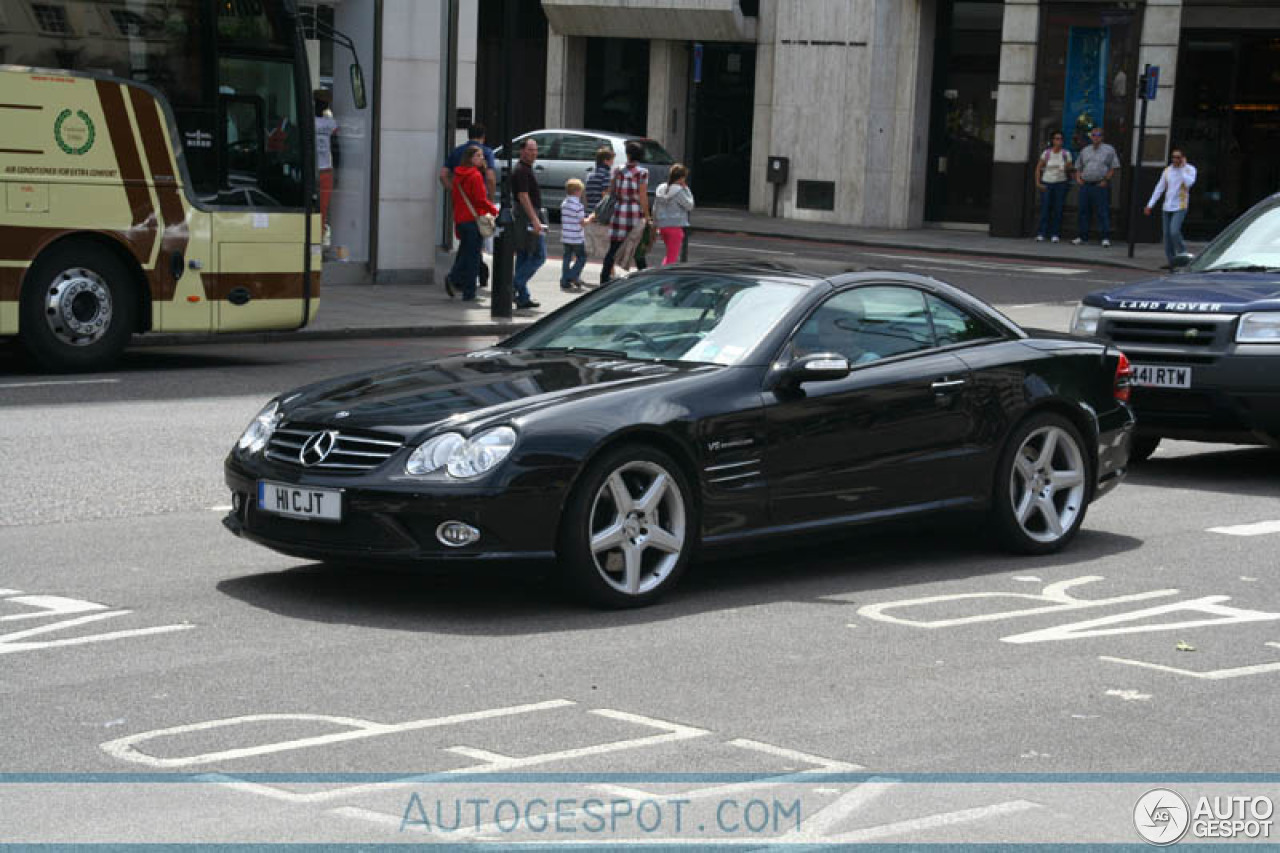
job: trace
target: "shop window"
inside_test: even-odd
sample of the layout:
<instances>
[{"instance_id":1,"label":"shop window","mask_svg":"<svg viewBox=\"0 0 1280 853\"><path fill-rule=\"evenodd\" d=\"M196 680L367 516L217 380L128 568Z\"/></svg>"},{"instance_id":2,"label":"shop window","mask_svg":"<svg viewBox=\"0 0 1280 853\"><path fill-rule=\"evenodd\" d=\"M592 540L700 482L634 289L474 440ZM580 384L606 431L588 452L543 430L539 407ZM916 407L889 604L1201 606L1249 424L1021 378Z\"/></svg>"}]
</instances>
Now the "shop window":
<instances>
[{"instance_id":1,"label":"shop window","mask_svg":"<svg viewBox=\"0 0 1280 853\"><path fill-rule=\"evenodd\" d=\"M798 180L797 185L796 207L804 209L831 211L835 210L835 182L823 181Z\"/></svg>"}]
</instances>

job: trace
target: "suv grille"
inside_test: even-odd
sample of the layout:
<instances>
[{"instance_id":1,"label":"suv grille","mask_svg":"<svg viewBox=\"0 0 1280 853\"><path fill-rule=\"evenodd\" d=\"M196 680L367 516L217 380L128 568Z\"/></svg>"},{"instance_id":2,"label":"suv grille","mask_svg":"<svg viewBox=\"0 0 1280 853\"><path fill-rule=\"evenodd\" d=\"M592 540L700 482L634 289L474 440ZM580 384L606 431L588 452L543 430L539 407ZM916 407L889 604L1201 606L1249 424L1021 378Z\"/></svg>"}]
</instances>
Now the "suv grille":
<instances>
[{"instance_id":1,"label":"suv grille","mask_svg":"<svg viewBox=\"0 0 1280 853\"><path fill-rule=\"evenodd\" d=\"M268 459L310 470L360 472L373 470L390 458L402 445L403 441L395 436L369 431L341 431L323 427L294 424L286 424L277 428L271 438L265 454ZM322 460L308 464L302 460L302 451L310 439L326 433L333 434L332 446Z\"/></svg>"},{"instance_id":2,"label":"suv grille","mask_svg":"<svg viewBox=\"0 0 1280 853\"><path fill-rule=\"evenodd\" d=\"M1104 314L1099 333L1123 348L1127 345L1165 347L1203 351L1224 350L1230 342L1232 325L1235 317L1207 318L1202 316L1194 318L1172 314L1141 316Z\"/></svg>"}]
</instances>

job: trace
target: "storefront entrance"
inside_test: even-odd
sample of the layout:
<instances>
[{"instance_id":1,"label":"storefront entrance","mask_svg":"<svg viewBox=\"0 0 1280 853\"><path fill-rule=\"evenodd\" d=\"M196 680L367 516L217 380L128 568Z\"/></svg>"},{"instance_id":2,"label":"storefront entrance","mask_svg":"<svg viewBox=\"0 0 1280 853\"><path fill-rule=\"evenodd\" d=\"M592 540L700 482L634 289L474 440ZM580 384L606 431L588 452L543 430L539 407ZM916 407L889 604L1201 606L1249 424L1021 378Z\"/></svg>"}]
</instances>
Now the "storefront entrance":
<instances>
[{"instance_id":1,"label":"storefront entrance","mask_svg":"<svg viewBox=\"0 0 1280 853\"><path fill-rule=\"evenodd\" d=\"M935 56L925 218L932 221L988 223L991 198L994 135L1004 3L971 0L942 0L938 3L937 50Z\"/></svg>"},{"instance_id":2,"label":"storefront entrance","mask_svg":"<svg viewBox=\"0 0 1280 853\"><path fill-rule=\"evenodd\" d=\"M726 43L704 43L702 47L701 83L692 82L694 62L690 63L691 139L685 150L690 151L691 187L699 204L747 207L749 194L756 53L755 45Z\"/></svg>"},{"instance_id":3,"label":"storefront entrance","mask_svg":"<svg viewBox=\"0 0 1280 853\"><path fill-rule=\"evenodd\" d=\"M1250 206L1280 188L1280 32L1236 34L1185 31L1180 52L1172 136L1173 144L1181 146L1198 173L1183 233L1194 239L1209 239Z\"/></svg>"}]
</instances>

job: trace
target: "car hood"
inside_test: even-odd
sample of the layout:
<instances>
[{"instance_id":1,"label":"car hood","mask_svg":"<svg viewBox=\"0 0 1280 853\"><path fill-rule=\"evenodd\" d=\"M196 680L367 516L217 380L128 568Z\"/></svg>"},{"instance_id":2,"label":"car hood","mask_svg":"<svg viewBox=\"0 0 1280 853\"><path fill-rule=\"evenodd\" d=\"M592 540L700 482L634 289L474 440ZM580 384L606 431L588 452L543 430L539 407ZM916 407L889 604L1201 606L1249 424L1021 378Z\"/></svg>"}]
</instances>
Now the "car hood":
<instances>
[{"instance_id":1,"label":"car hood","mask_svg":"<svg viewBox=\"0 0 1280 853\"><path fill-rule=\"evenodd\" d=\"M285 421L390 432L409 438L446 422L464 429L521 416L546 407L671 381L694 374L727 369L716 365L630 360L571 353L524 350L491 350L389 367L372 372L350 375L303 388L282 397L282 410Z\"/></svg>"},{"instance_id":2,"label":"car hood","mask_svg":"<svg viewBox=\"0 0 1280 853\"><path fill-rule=\"evenodd\" d=\"M1269 273L1189 273L1144 281L1090 294L1085 300L1086 304L1110 309L1198 313L1240 313L1253 310L1280 309L1280 275Z\"/></svg>"}]
</instances>

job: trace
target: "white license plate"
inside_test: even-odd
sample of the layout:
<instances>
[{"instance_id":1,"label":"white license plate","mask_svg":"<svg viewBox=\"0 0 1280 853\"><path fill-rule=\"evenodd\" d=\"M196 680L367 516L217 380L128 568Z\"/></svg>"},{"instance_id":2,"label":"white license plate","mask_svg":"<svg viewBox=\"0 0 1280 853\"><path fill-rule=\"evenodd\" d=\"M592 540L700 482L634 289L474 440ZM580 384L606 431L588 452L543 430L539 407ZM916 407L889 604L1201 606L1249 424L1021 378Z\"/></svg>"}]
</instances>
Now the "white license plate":
<instances>
[{"instance_id":1,"label":"white license plate","mask_svg":"<svg viewBox=\"0 0 1280 853\"><path fill-rule=\"evenodd\" d=\"M1132 369L1132 380L1135 385L1147 387L1176 388L1190 388L1192 383L1192 370L1190 366L1167 365L1151 365L1133 364Z\"/></svg>"},{"instance_id":2,"label":"white license plate","mask_svg":"<svg viewBox=\"0 0 1280 853\"><path fill-rule=\"evenodd\" d=\"M259 481L258 486L258 508L264 512L296 518L330 521L342 521L342 492L335 490L307 488L265 481Z\"/></svg>"}]
</instances>

